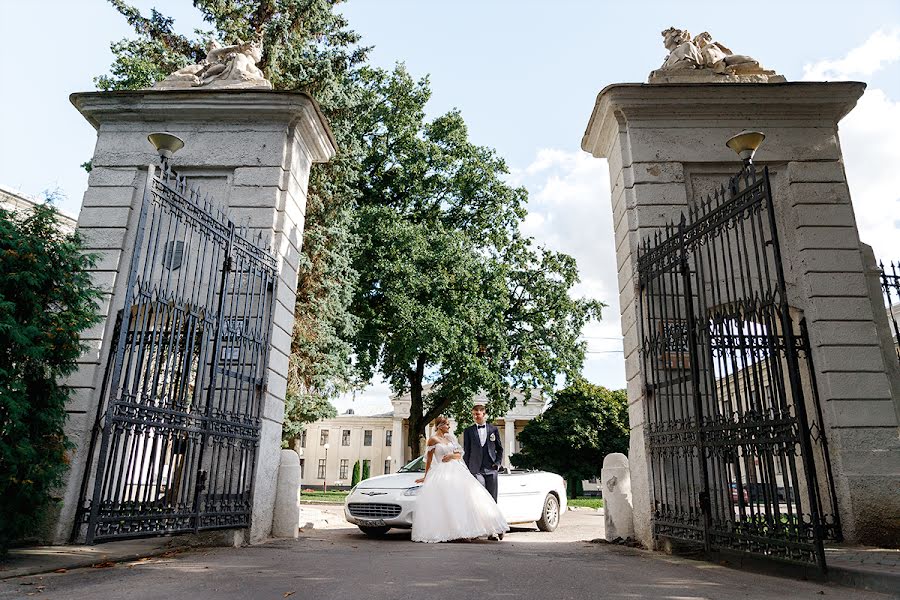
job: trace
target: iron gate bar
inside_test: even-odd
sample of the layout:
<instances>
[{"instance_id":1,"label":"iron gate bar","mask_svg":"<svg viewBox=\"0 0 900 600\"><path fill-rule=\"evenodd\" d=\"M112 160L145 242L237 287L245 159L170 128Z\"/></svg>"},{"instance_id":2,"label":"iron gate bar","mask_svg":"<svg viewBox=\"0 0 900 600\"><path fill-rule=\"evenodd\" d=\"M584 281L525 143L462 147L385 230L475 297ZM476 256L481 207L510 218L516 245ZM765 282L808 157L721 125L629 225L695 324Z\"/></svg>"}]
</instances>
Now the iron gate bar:
<instances>
[{"instance_id":1,"label":"iron gate bar","mask_svg":"<svg viewBox=\"0 0 900 600\"><path fill-rule=\"evenodd\" d=\"M677 225L670 223L642 242L638 257L640 329L645 376L646 435L654 500L653 534L704 544L705 549L727 548L825 566L821 539L840 535L839 519L829 526L819 509L823 492L836 504L830 470L822 474L827 488L819 489L817 455L828 467L828 449L822 428L813 449L806 406L812 401L816 419L822 423L815 387L805 399L799 356L806 353L809 379L815 384L805 328L796 335L788 306L768 172L742 171L700 205L690 207Z\"/></svg>"},{"instance_id":2,"label":"iron gate bar","mask_svg":"<svg viewBox=\"0 0 900 600\"><path fill-rule=\"evenodd\" d=\"M252 238L247 228L237 228L224 212L164 164L160 171L150 166L137 225L120 329L117 335L112 373L102 395L106 399L100 449L91 500L79 502L87 519L86 542L91 543L113 539L248 526L252 499L252 483L260 431L260 410L266 383L266 371L277 281L276 262L261 234ZM222 346L227 338L229 357Z\"/></svg>"},{"instance_id":3,"label":"iron gate bar","mask_svg":"<svg viewBox=\"0 0 900 600\"><path fill-rule=\"evenodd\" d=\"M882 260L878 265L880 271L879 276L885 304L889 321L893 328L893 338L898 362L900 362L900 322L900 309L895 310L895 307L900 307L900 261L889 263L890 273Z\"/></svg>"}]
</instances>

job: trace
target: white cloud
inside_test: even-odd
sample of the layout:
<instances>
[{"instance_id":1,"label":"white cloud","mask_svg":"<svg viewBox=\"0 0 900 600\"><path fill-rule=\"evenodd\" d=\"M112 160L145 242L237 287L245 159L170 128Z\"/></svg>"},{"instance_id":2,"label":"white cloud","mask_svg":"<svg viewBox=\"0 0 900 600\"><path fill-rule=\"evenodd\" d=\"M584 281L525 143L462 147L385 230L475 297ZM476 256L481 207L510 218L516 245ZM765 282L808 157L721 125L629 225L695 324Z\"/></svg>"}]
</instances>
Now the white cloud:
<instances>
[{"instance_id":1,"label":"white cloud","mask_svg":"<svg viewBox=\"0 0 900 600\"><path fill-rule=\"evenodd\" d=\"M834 60L828 59L805 65L803 79L809 81L846 80L868 76L882 69L891 63L900 60L900 28L889 30L879 30L875 32L861 45L851 50L842 58Z\"/></svg>"},{"instance_id":2,"label":"white cloud","mask_svg":"<svg viewBox=\"0 0 900 600\"><path fill-rule=\"evenodd\" d=\"M541 149L529 166L514 172L517 185L524 185L529 191L529 213L523 225L523 231L551 249L572 255L578 262L581 279L573 291L576 296L598 299L608 304L601 322L590 323L583 332L589 349L583 374L591 381L608 387L619 388L625 385L618 301L617 275L607 162L581 152L568 152L556 149Z\"/></svg>"},{"instance_id":3,"label":"white cloud","mask_svg":"<svg viewBox=\"0 0 900 600\"><path fill-rule=\"evenodd\" d=\"M840 124L840 134L845 166L861 240L874 248L876 257L884 261L900 259L900 250L897 246L897 241L900 237L900 189L896 175L897 168L900 163L900 147L896 144L900 136L900 102L892 100L884 91L870 88L860 100L857 106Z\"/></svg>"},{"instance_id":4,"label":"white cloud","mask_svg":"<svg viewBox=\"0 0 900 600\"><path fill-rule=\"evenodd\" d=\"M896 142L900 137L900 102L893 100L884 90L869 87L852 112L840 124L840 136L846 171L861 239L874 248L876 257L886 261L900 259L896 242L900 235L900 193L895 174L900 158L900 149ZM891 30L879 29L859 46L850 50L844 57L833 60L822 60L804 67L804 80L844 80L869 76L900 60L900 27Z\"/></svg>"}]
</instances>

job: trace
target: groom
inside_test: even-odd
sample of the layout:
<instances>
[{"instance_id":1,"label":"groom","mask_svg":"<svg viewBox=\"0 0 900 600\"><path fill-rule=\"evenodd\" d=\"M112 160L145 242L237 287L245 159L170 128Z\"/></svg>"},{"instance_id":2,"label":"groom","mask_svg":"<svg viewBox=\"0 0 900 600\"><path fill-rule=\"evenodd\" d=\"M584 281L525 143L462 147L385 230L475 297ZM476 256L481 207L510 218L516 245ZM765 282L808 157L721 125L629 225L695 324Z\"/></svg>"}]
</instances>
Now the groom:
<instances>
[{"instance_id":1,"label":"groom","mask_svg":"<svg viewBox=\"0 0 900 600\"><path fill-rule=\"evenodd\" d=\"M500 441L499 429L486 421L485 405L476 403L471 410L475 424L465 429L464 434L464 456L468 469L487 490L496 502L498 497L498 471L503 455L503 448ZM502 540L503 533L497 537Z\"/></svg>"}]
</instances>

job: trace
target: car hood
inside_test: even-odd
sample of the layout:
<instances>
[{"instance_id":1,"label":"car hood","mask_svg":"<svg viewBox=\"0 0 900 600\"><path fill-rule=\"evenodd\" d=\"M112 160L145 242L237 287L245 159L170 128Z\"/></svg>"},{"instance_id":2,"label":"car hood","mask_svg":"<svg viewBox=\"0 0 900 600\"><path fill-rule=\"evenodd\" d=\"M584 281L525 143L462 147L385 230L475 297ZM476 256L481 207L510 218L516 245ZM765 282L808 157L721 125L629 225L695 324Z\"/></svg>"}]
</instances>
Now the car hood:
<instances>
[{"instance_id":1,"label":"car hood","mask_svg":"<svg viewBox=\"0 0 900 600\"><path fill-rule=\"evenodd\" d=\"M404 489L416 486L415 480L422 477L423 473L411 472L409 473L398 473L373 477L365 480L359 483L356 490L368 489Z\"/></svg>"}]
</instances>

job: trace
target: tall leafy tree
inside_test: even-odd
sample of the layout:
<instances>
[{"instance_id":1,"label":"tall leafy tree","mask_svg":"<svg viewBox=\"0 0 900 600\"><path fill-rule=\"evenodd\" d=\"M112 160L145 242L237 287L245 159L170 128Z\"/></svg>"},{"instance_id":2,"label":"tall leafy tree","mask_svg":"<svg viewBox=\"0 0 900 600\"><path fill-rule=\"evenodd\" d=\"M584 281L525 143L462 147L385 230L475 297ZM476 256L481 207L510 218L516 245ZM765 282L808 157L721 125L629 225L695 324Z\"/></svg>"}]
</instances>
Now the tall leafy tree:
<instances>
[{"instance_id":1,"label":"tall leafy tree","mask_svg":"<svg viewBox=\"0 0 900 600\"><path fill-rule=\"evenodd\" d=\"M286 444L299 434L305 424L335 414L329 400L353 384L350 337L357 324L348 309L356 277L352 267L353 228L362 146L357 116L362 102L369 101L359 80L368 49L359 45L359 37L333 8L343 0L194 0L194 5L212 29L188 37L175 31L173 20L153 9L148 17L123 0L109 0L135 30L136 37L111 44L115 59L109 73L94 80L101 90L146 88L182 66L199 62L204 56L208 41L214 38L224 43L262 39L264 51L260 66L276 89L302 89L316 98L328 118L339 147L338 155L328 164L314 166L310 178L289 374L284 435Z\"/></svg>"},{"instance_id":2,"label":"tall leafy tree","mask_svg":"<svg viewBox=\"0 0 900 600\"><path fill-rule=\"evenodd\" d=\"M567 481L569 496L575 496L582 480L599 475L603 460L607 454L615 452L627 453L629 445L628 404L625 390L611 390L580 379L554 394L552 402L545 412L528 423L519 435L522 451L511 456L512 463L519 468L548 470L562 475Z\"/></svg>"},{"instance_id":3,"label":"tall leafy tree","mask_svg":"<svg viewBox=\"0 0 900 600\"><path fill-rule=\"evenodd\" d=\"M392 72L365 72L368 92L379 99L361 119L368 121L359 213L359 247L354 266L360 277L352 307L361 324L354 344L359 367L366 380L379 371L397 393L408 391L411 398L408 445L416 454L428 422L445 411L465 419L470 397L482 390L489 396L491 413L502 414L511 404L511 388L552 390L560 376L573 380L581 371L585 346L577 340L586 321L600 315L602 303L570 297L570 290L578 280L577 265L572 257L537 247L518 230L525 213L526 191L506 184L507 166L493 150L470 143L462 115L456 110L428 121L424 112L430 93L427 79L415 81L401 64Z\"/></svg>"}]
</instances>

